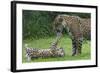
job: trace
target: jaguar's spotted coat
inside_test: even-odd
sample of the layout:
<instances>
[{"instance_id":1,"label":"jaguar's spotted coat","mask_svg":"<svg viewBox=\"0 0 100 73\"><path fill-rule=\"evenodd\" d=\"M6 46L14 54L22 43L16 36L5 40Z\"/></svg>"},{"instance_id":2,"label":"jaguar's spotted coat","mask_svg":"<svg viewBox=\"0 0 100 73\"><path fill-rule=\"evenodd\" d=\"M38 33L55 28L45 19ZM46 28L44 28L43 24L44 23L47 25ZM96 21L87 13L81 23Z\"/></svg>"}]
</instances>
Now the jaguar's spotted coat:
<instances>
[{"instance_id":1,"label":"jaguar's spotted coat","mask_svg":"<svg viewBox=\"0 0 100 73\"><path fill-rule=\"evenodd\" d=\"M73 56L77 54L81 54L81 50L82 46L83 36L87 36L85 35L89 36L90 39L91 33L91 22L90 24L91 20L89 19L83 19L77 16L66 15L62 14L63 15L58 15L55 19L53 23L53 27L55 32L56 32L57 36L63 35L62 34L63 28L67 29L68 32L72 40L72 54Z\"/></svg>"}]
</instances>

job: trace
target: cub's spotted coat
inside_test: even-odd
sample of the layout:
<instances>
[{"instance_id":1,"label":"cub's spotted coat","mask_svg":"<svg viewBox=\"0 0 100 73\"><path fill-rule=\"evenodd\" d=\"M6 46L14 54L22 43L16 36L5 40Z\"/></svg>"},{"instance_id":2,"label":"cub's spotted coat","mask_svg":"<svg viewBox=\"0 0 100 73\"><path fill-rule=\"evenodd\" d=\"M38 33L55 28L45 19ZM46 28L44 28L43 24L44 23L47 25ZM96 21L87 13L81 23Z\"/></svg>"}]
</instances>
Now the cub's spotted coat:
<instances>
[{"instance_id":1,"label":"cub's spotted coat","mask_svg":"<svg viewBox=\"0 0 100 73\"><path fill-rule=\"evenodd\" d=\"M50 57L63 57L65 54L64 50L61 46L61 48L57 48L58 38L56 41L52 43L50 48L48 49L43 49L35 48L31 48L27 47L27 43L25 46L26 50L26 55L27 61L30 61L33 57L33 59L36 58L43 57L41 58Z\"/></svg>"}]
</instances>

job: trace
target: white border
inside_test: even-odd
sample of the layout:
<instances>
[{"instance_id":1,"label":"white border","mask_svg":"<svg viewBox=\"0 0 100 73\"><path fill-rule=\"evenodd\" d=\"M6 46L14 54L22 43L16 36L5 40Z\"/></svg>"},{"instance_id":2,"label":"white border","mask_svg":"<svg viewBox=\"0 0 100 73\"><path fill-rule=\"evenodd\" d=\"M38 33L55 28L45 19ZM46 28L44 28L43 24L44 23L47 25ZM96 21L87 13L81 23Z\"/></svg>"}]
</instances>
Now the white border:
<instances>
[{"instance_id":1,"label":"white border","mask_svg":"<svg viewBox=\"0 0 100 73\"><path fill-rule=\"evenodd\" d=\"M20 4L17 4L17 13L16 11L17 15L17 19L16 24L17 22L16 26L17 24L17 32L16 30L17 36L17 41L16 39L17 45L16 44L17 48L16 46L17 57L16 55L17 59L16 63L17 67L17 70L28 69L32 69L45 68L60 67L64 67L79 66L91 65L95 65L96 50L94 49L96 49L95 46L96 46L95 43L96 43L95 40L96 42L95 37L96 39L95 34L96 28L95 30L96 25L95 27L96 19L95 21L96 13L95 15L96 11L97 10L89 8L85 8L77 7L79 8L75 7L77 8L73 7L69 7L65 6L67 7L53 6L37 5ZM91 38L91 60L87 60L75 61L68 61L52 62L45 62L39 63L41 62L35 63L24 63L23 65L22 60L22 12L23 8L25 10L34 10L49 11L54 11L69 12L78 12L87 13L91 13L91 24L92 22L91 27L91 34L92 32L91 36L92 40Z\"/></svg>"}]
</instances>

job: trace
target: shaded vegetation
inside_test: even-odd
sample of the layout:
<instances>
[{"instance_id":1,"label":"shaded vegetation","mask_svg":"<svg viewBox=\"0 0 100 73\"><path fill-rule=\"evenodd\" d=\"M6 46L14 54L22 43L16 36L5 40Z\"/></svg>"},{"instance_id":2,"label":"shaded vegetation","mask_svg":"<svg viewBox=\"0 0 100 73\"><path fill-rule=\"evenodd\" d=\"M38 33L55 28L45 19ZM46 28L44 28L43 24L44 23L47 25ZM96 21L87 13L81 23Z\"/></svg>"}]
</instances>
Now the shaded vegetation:
<instances>
[{"instance_id":1,"label":"shaded vegetation","mask_svg":"<svg viewBox=\"0 0 100 73\"><path fill-rule=\"evenodd\" d=\"M62 14L74 15L78 16L82 18L90 18L90 13L81 13L67 12L58 12L44 11L37 11L27 10L23 10L23 39L29 38L33 39L34 38L38 39L39 38L49 37L55 35L53 30L52 29L52 23L54 19L57 15ZM65 34L66 30L65 32L65 29L63 33Z\"/></svg>"}]
</instances>

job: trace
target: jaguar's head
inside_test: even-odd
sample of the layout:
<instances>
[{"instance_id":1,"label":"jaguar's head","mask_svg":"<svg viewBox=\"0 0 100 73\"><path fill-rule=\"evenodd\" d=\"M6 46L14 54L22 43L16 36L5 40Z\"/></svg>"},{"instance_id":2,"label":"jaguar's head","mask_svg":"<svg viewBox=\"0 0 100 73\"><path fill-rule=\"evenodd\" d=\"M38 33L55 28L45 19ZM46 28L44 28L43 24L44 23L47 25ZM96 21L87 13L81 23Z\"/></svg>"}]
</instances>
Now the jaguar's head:
<instances>
[{"instance_id":1,"label":"jaguar's head","mask_svg":"<svg viewBox=\"0 0 100 73\"><path fill-rule=\"evenodd\" d=\"M54 20L53 25L53 29L57 36L61 36L62 34L63 28L64 28L62 24L63 20L59 14Z\"/></svg>"}]
</instances>

